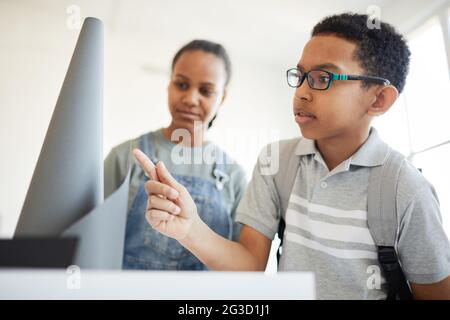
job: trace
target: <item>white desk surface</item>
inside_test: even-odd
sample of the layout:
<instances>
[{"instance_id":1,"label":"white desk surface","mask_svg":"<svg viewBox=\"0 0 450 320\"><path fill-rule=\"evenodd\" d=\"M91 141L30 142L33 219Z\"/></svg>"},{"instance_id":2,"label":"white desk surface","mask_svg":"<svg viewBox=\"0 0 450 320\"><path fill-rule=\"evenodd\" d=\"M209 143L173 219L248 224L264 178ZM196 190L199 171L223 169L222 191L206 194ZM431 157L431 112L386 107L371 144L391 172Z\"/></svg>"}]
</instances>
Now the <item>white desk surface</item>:
<instances>
[{"instance_id":1,"label":"white desk surface","mask_svg":"<svg viewBox=\"0 0 450 320\"><path fill-rule=\"evenodd\" d=\"M266 275L261 272L218 272L206 271L202 272L184 271L105 271L81 270L79 274L71 274L63 270L26 270L4 269L0 271L0 299L110 299L201 300L214 300L218 299L229 300L254 300L265 299L270 300L315 299L315 282L313 273L298 273L284 272L273 275Z\"/></svg>"}]
</instances>

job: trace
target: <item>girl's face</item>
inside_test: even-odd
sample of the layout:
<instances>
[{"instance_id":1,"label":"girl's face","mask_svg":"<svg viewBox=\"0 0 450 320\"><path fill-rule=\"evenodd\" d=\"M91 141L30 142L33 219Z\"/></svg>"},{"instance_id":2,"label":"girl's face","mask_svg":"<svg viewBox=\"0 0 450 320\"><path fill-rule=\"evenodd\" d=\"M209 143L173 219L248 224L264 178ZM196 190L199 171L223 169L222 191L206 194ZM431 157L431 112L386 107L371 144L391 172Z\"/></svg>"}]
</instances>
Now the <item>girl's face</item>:
<instances>
[{"instance_id":1,"label":"girl's face","mask_svg":"<svg viewBox=\"0 0 450 320\"><path fill-rule=\"evenodd\" d=\"M180 56L173 68L170 82L168 88L168 100L169 108L172 118L171 126L175 128L184 128L193 133L194 128L194 122L201 122L205 129L210 121L216 114L225 97L225 90L226 72L224 63L222 59L213 54L198 50L193 51L186 51Z\"/></svg>"}]
</instances>

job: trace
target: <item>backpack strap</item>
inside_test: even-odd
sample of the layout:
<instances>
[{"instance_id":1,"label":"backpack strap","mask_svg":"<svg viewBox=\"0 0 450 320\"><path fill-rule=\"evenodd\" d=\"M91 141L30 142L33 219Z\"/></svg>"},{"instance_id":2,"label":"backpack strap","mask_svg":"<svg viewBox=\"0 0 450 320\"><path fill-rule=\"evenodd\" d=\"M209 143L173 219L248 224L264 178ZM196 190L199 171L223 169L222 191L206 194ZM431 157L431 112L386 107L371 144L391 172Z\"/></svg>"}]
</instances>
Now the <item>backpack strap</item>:
<instances>
[{"instance_id":1,"label":"backpack strap","mask_svg":"<svg viewBox=\"0 0 450 320\"><path fill-rule=\"evenodd\" d=\"M405 162L405 156L394 150L389 147L385 162L383 165L372 168L369 180L368 195L368 212L367 216L369 229L377 247L379 263L384 273L388 286L388 293L387 300L405 299L412 299L411 291L405 277L398 258L396 250L396 245L398 230L397 203L397 188L400 171Z\"/></svg>"},{"instance_id":2,"label":"backpack strap","mask_svg":"<svg viewBox=\"0 0 450 320\"><path fill-rule=\"evenodd\" d=\"M277 251L277 262L279 265L283 241L285 226L284 213L286 212L291 192L295 181L296 175L300 162L300 157L294 153L300 139L296 138L289 140L280 142L279 157L280 162L279 169L274 176L274 182L279 196L280 206L279 210L280 218L278 229L278 237L280 240L280 244Z\"/></svg>"},{"instance_id":3,"label":"backpack strap","mask_svg":"<svg viewBox=\"0 0 450 320\"><path fill-rule=\"evenodd\" d=\"M388 300L399 299L405 300L412 299L412 294L401 267L396 250L396 244L398 228L397 208L396 204L398 179L401 169L405 162L405 156L386 146L388 151L384 165L372 168L369 180L368 193L368 226L377 247L379 262L388 284ZM278 231L278 236L280 240L280 245L277 251L277 261L279 265L285 227L284 214L287 209L289 199L295 180L300 158L295 153L295 149L300 139L293 139L280 143L280 166L278 171L274 176L274 181L280 201L280 221Z\"/></svg>"}]
</instances>

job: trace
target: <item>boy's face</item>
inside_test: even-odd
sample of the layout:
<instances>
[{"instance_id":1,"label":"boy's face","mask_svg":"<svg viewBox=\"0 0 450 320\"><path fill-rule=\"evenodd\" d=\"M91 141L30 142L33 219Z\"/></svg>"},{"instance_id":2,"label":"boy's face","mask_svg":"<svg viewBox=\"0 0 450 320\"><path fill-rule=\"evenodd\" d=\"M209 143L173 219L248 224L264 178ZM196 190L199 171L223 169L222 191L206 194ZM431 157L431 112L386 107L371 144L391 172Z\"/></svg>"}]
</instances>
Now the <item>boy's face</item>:
<instances>
[{"instance_id":1,"label":"boy's face","mask_svg":"<svg viewBox=\"0 0 450 320\"><path fill-rule=\"evenodd\" d=\"M302 85L296 89L293 103L295 120L299 125L303 136L310 139L318 140L342 136L353 135L367 129L370 124L371 117L367 114L367 110L374 101L374 92L377 86L372 86L368 89L362 87L361 81L333 81L330 88L322 91L311 89L305 79ZM344 39L331 35L319 35L311 38L304 48L302 55L297 67L304 72L320 69L340 74L364 75L364 71L354 56L356 44ZM312 115L309 117L301 117L300 112Z\"/></svg>"}]
</instances>

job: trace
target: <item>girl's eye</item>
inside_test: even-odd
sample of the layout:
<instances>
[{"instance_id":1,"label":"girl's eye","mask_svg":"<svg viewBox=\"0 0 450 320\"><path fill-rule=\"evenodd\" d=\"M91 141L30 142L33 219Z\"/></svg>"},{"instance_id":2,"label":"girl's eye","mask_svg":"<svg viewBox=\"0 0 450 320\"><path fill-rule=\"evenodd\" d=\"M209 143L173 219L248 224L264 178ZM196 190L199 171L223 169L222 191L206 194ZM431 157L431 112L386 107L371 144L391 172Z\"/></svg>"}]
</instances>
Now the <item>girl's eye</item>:
<instances>
[{"instance_id":1,"label":"girl's eye","mask_svg":"<svg viewBox=\"0 0 450 320\"><path fill-rule=\"evenodd\" d=\"M176 87L177 87L182 90L186 90L188 87L187 83L184 82L180 82L176 81L175 83Z\"/></svg>"},{"instance_id":2,"label":"girl's eye","mask_svg":"<svg viewBox=\"0 0 450 320\"><path fill-rule=\"evenodd\" d=\"M213 91L211 89L207 88L200 88L200 93L206 97L208 97L212 95Z\"/></svg>"}]
</instances>

